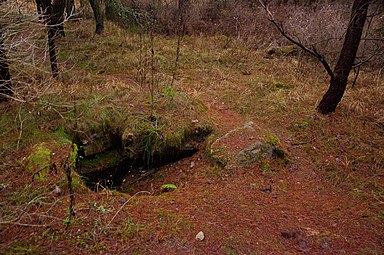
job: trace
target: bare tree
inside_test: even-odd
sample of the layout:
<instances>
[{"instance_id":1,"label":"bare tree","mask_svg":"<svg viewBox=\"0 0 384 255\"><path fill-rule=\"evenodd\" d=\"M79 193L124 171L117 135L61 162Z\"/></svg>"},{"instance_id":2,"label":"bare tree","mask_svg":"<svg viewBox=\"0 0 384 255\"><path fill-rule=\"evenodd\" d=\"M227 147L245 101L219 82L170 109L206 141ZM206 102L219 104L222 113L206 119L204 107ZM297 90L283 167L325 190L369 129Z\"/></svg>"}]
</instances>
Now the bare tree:
<instances>
[{"instance_id":1,"label":"bare tree","mask_svg":"<svg viewBox=\"0 0 384 255\"><path fill-rule=\"evenodd\" d=\"M6 95L12 95L13 93L12 89L11 88L11 78L9 70L8 62L4 45L3 35L0 26L0 102L5 100L7 99Z\"/></svg>"},{"instance_id":2,"label":"bare tree","mask_svg":"<svg viewBox=\"0 0 384 255\"><path fill-rule=\"evenodd\" d=\"M368 0L355 0L352 9L351 18L345 37L343 46L332 76L331 77L330 85L328 90L323 97L317 108L318 111L323 114L334 112L338 104L341 100L344 94L347 85L348 77L354 63L359 46L366 19L369 5L372 1Z\"/></svg>"},{"instance_id":3,"label":"bare tree","mask_svg":"<svg viewBox=\"0 0 384 255\"><path fill-rule=\"evenodd\" d=\"M42 0L42 4L44 9L44 14L45 22L47 26L49 54L50 58L51 67L52 75L54 78L58 77L59 73L58 66L57 67L56 47L55 40L57 33L56 35L57 30L55 28L56 21L54 20L53 19L53 8L52 1L50 0Z\"/></svg>"},{"instance_id":4,"label":"bare tree","mask_svg":"<svg viewBox=\"0 0 384 255\"><path fill-rule=\"evenodd\" d=\"M347 84L349 74L354 64L354 63L361 39L367 15L369 5L374 1L372 0L354 0L352 8L350 21L346 32L343 45L335 68L333 70L325 58L314 46L310 47L305 46L300 40L290 35L285 29L282 23L277 22L270 11L266 2L259 0L261 5L267 13L269 20L285 38L320 61L327 72L331 79L329 89L324 95L321 101L317 107L318 113L327 114L334 112L337 106L343 97Z\"/></svg>"},{"instance_id":5,"label":"bare tree","mask_svg":"<svg viewBox=\"0 0 384 255\"><path fill-rule=\"evenodd\" d=\"M52 7L52 11L50 19L51 25L53 28L55 33L55 37L60 36L61 36L65 37L64 26L65 14L64 14L66 6L66 0L53 0Z\"/></svg>"}]
</instances>

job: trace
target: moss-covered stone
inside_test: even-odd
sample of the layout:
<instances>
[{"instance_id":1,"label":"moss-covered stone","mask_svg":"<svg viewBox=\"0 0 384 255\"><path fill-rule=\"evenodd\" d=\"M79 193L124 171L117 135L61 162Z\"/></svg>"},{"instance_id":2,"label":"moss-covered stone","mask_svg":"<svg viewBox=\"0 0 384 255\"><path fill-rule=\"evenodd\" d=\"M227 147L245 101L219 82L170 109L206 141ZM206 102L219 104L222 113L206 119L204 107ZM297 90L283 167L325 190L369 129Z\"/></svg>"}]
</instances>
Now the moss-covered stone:
<instances>
[{"instance_id":1,"label":"moss-covered stone","mask_svg":"<svg viewBox=\"0 0 384 255\"><path fill-rule=\"evenodd\" d=\"M41 180L44 180L48 175L51 163L51 151L44 142L35 147L27 159L26 171L29 173L34 175L34 179L36 177Z\"/></svg>"},{"instance_id":2,"label":"moss-covered stone","mask_svg":"<svg viewBox=\"0 0 384 255\"><path fill-rule=\"evenodd\" d=\"M268 162L276 159L285 163L288 157L285 151L281 146L280 141L278 137L259 128L252 122L248 122L243 126L232 130L223 136L215 140L208 148L209 155L211 156L216 163L227 168L246 167L258 162Z\"/></svg>"}]
</instances>

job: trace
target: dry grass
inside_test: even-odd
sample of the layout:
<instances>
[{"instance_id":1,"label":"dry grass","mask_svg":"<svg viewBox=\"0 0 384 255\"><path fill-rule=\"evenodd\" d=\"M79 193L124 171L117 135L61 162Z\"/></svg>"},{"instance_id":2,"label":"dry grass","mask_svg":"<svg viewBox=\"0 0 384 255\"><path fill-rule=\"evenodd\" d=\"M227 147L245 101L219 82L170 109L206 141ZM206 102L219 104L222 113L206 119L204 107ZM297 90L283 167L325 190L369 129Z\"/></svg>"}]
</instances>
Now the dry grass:
<instances>
[{"instance_id":1,"label":"dry grass","mask_svg":"<svg viewBox=\"0 0 384 255\"><path fill-rule=\"evenodd\" d=\"M30 180L17 160L25 156L33 144L49 139L60 140L64 134L53 135L61 128L78 121L86 124L86 128L106 122L113 128L127 127L144 128L151 114L156 114L170 132L194 119L206 120L212 112L230 110L277 135L293 156L294 163L304 169L313 167L318 172L325 187L372 201L372 211L376 217L381 217L380 204L383 200L384 137L383 100L383 73L376 70L367 70L363 72L354 88L349 87L336 113L329 116L318 115L314 109L328 85L328 79L320 67L312 62L302 63L299 59L288 57L266 59L263 52L248 47L236 38L224 36L186 36L183 41L177 78L173 88L169 88L177 38L156 36L154 42L156 69L154 102L150 101L149 80L141 83L139 78L140 48L138 34L129 34L108 22L103 36L93 36L91 20L67 24L67 38L59 41L61 79L51 84L43 94L28 103L12 102L2 106L0 119L2 156L7 159L2 162L0 170L2 199L1 213L2 221L25 211L22 223L37 225L51 225L45 229L32 227L35 234L31 240L23 242L31 234L30 230L2 222L10 233L17 233L20 237L2 244L1 249L15 253L26 250L44 253L47 249L46 243L72 245L77 253L96 253L105 251L120 238L131 241L125 252L150 250L142 246L156 232L158 239L149 241L164 245L176 235L181 235L179 242L184 244L193 223L184 214L196 209L194 204L188 205L187 212L174 213L173 202L175 198L182 200L188 190L201 190L200 196L190 203L198 202L215 195L205 186L193 186L188 179L177 193L157 196L145 196L132 199L120 216L124 221L114 221L111 227L107 225L120 207L122 199L129 199L130 195L114 193L108 190L98 193L75 194L77 215L69 232L65 232L63 223L66 219L67 195L56 199L52 193L52 186L31 186ZM224 181L230 173L213 168L190 173L187 178L216 178ZM217 123L215 132L219 133L224 123ZM145 65L147 77L151 76L151 69ZM78 112L74 114L74 96ZM148 37L144 49L149 50ZM15 170L20 178L14 179ZM57 249L69 249L64 246Z\"/></svg>"}]
</instances>

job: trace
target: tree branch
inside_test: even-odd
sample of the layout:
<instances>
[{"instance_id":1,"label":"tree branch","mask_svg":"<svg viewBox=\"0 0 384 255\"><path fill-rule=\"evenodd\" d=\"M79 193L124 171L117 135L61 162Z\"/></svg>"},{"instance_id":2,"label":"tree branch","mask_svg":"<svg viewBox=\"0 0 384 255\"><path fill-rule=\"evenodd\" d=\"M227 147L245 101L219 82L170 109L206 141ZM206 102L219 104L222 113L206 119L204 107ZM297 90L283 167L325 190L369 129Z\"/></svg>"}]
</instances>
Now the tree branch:
<instances>
[{"instance_id":1,"label":"tree branch","mask_svg":"<svg viewBox=\"0 0 384 255\"><path fill-rule=\"evenodd\" d=\"M275 27L280 33L283 36L289 41L294 44L320 61L328 74L332 79L334 76L332 69L326 60L324 56L320 53L318 51L314 45L312 45L312 48L309 48L302 43L298 38L296 39L292 36L288 34L281 23L279 24L276 20L271 12L268 7L267 2L263 2L262 0L259 0L260 6L264 9L268 16L267 18Z\"/></svg>"}]
</instances>

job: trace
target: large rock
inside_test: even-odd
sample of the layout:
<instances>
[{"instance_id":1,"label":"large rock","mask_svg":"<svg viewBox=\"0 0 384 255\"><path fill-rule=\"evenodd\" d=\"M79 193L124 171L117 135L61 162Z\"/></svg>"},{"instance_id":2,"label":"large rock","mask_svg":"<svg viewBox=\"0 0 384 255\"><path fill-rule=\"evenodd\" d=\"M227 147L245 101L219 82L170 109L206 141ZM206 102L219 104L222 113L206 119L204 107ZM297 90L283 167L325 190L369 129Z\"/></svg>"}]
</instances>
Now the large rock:
<instances>
[{"instance_id":1,"label":"large rock","mask_svg":"<svg viewBox=\"0 0 384 255\"><path fill-rule=\"evenodd\" d=\"M262 160L268 160L281 159L286 160L287 155L281 145L279 140L276 136L272 135L258 127L252 122L247 122L242 126L229 131L228 133L212 142L208 149L210 155L215 162L227 168L247 167Z\"/></svg>"}]
</instances>

